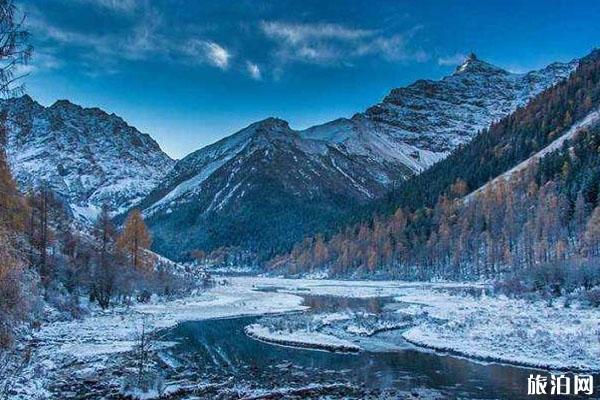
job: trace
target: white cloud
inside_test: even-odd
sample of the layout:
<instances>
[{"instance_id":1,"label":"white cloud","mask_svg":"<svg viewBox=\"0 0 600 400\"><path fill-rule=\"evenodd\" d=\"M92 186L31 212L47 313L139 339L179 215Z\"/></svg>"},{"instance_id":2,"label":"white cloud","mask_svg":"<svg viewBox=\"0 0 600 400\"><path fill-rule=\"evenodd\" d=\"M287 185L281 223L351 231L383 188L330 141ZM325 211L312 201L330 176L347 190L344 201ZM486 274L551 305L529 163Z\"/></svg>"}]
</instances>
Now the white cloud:
<instances>
[{"instance_id":1,"label":"white cloud","mask_svg":"<svg viewBox=\"0 0 600 400\"><path fill-rule=\"evenodd\" d=\"M101 52L108 44L106 38L101 36L88 33L83 33L67 30L53 25L44 19L36 16L31 16L26 19L27 28L31 29L35 33L41 34L44 39L53 41L59 44L65 44L77 46L93 48Z\"/></svg>"},{"instance_id":2,"label":"white cloud","mask_svg":"<svg viewBox=\"0 0 600 400\"><path fill-rule=\"evenodd\" d=\"M225 48L214 42L207 41L204 44L206 51L206 55L209 62L214 65L222 69L227 69L231 55Z\"/></svg>"},{"instance_id":3,"label":"white cloud","mask_svg":"<svg viewBox=\"0 0 600 400\"><path fill-rule=\"evenodd\" d=\"M428 56L422 49L412 50L410 49L408 43L408 35L402 35L398 34L390 37L377 37L372 41L361 46L357 50L357 55L379 55L389 61L413 61L422 62L428 60Z\"/></svg>"},{"instance_id":4,"label":"white cloud","mask_svg":"<svg viewBox=\"0 0 600 400\"><path fill-rule=\"evenodd\" d=\"M418 28L414 28L403 34L396 34L387 36L376 30L352 28L340 24L322 23L313 24L309 23L288 23L276 21L263 21L260 25L263 34L276 43L275 55L281 62L294 61L327 65L350 65L353 59L370 55L377 56L389 61L424 61L428 57L424 51L417 49L412 49L409 42Z\"/></svg>"},{"instance_id":5,"label":"white cloud","mask_svg":"<svg viewBox=\"0 0 600 400\"><path fill-rule=\"evenodd\" d=\"M14 77L22 77L31 74L32 72L36 71L36 67L34 65L30 64L25 65L23 64L19 64L14 67L14 68L12 72Z\"/></svg>"},{"instance_id":6,"label":"white cloud","mask_svg":"<svg viewBox=\"0 0 600 400\"><path fill-rule=\"evenodd\" d=\"M455 53L455 54L444 56L438 58L438 64L444 66L454 66L462 64L467 57L465 54L461 53Z\"/></svg>"},{"instance_id":7,"label":"white cloud","mask_svg":"<svg viewBox=\"0 0 600 400\"><path fill-rule=\"evenodd\" d=\"M57 69L61 68L64 65L62 61L50 52L42 52L38 51L33 53L31 60L28 64L21 64L17 65L14 72L15 76L28 75L40 71L45 71Z\"/></svg>"},{"instance_id":8,"label":"white cloud","mask_svg":"<svg viewBox=\"0 0 600 400\"><path fill-rule=\"evenodd\" d=\"M291 43L296 44L304 42L308 40L317 39L327 39L354 40L374 35L374 31L359 29L352 29L336 24L299 24L279 22L273 21L269 22L263 21L261 27L264 33L271 38L283 39Z\"/></svg>"},{"instance_id":9,"label":"white cloud","mask_svg":"<svg viewBox=\"0 0 600 400\"><path fill-rule=\"evenodd\" d=\"M257 80L261 80L262 76L260 67L256 64L249 61L247 61L246 64L247 70L249 74L253 79Z\"/></svg>"},{"instance_id":10,"label":"white cloud","mask_svg":"<svg viewBox=\"0 0 600 400\"><path fill-rule=\"evenodd\" d=\"M143 0L75 0L81 3L88 5L95 6L106 9L110 11L124 13L131 13L135 11L141 4Z\"/></svg>"},{"instance_id":11,"label":"white cloud","mask_svg":"<svg viewBox=\"0 0 600 400\"><path fill-rule=\"evenodd\" d=\"M213 66L224 70L228 68L232 55L225 47L213 41L204 39L180 37L169 32L161 14L152 8L148 8L141 14L135 18L135 23L121 31L101 34L88 31L84 32L66 29L52 24L37 12L27 19L27 26L35 35L43 39L46 46L55 47L66 47L78 50L78 55L68 62L78 62L81 67L85 69L84 73L93 76L102 75L103 68L109 73L115 73L120 60L144 60L161 58L169 62L182 63L204 64ZM97 59L102 59L104 63L98 63ZM89 62L96 59L94 63Z\"/></svg>"},{"instance_id":12,"label":"white cloud","mask_svg":"<svg viewBox=\"0 0 600 400\"><path fill-rule=\"evenodd\" d=\"M207 63L224 70L228 68L231 57L232 57L228 50L215 42L197 39L189 39L181 50L184 54L192 58L195 63L200 64Z\"/></svg>"}]
</instances>

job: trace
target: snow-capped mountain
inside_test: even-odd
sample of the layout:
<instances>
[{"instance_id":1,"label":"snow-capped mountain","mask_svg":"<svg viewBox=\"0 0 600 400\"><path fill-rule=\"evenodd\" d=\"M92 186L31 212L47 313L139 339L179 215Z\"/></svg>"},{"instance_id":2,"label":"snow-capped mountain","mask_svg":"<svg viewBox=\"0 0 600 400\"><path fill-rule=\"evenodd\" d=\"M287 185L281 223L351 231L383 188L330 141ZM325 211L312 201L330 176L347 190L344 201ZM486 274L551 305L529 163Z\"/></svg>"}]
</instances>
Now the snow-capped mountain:
<instances>
[{"instance_id":1,"label":"snow-capped mountain","mask_svg":"<svg viewBox=\"0 0 600 400\"><path fill-rule=\"evenodd\" d=\"M8 161L20 188L24 191L31 187L45 184L63 199L80 222L91 222L103 204L107 204L114 213L123 212L147 195L170 169L174 163L149 135L141 133L114 114L109 114L97 108L84 108L62 99L49 107L44 107L26 95L19 98L5 100L0 103L0 109L7 119L6 150Z\"/></svg>"},{"instance_id":2,"label":"snow-capped mountain","mask_svg":"<svg viewBox=\"0 0 600 400\"><path fill-rule=\"evenodd\" d=\"M523 74L511 73L479 59L471 53L453 74L437 81L420 80L406 87L394 89L380 103L349 119L342 119L308 129L303 135L316 139L320 138L333 144L353 142L360 136L353 132L364 132L368 137L359 147L368 147L374 141L384 141L392 156L399 160L404 156L404 163L415 172L419 172L446 155L459 145L467 142L481 130L527 103L530 99L567 76L575 69L577 62L551 64L543 69Z\"/></svg>"},{"instance_id":3,"label":"snow-capped mountain","mask_svg":"<svg viewBox=\"0 0 600 400\"><path fill-rule=\"evenodd\" d=\"M340 119L302 131L294 131L285 121L271 118L256 123L214 144L194 152L178 162L157 188L140 204L155 234L156 249L170 257L179 258L196 248L208 249L223 245L238 245L262 252L273 252L322 227L361 204L378 197L408 177L425 169L446 156L459 145L468 141L493 122L512 112L545 89L566 77L575 69L577 62L553 64L543 69L524 74L511 73L480 60L471 54L453 74L437 81L421 80L407 87L392 90L382 102L348 119Z\"/></svg>"}]
</instances>

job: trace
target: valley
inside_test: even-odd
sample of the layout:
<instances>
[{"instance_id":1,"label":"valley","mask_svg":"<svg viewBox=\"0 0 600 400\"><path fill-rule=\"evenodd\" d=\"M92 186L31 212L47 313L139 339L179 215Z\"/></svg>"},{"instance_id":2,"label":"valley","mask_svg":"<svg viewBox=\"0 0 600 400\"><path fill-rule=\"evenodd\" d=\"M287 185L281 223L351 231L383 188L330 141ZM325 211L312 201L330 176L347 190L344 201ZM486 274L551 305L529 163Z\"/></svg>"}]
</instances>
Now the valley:
<instances>
[{"instance_id":1,"label":"valley","mask_svg":"<svg viewBox=\"0 0 600 400\"><path fill-rule=\"evenodd\" d=\"M515 399L594 396L600 379L600 51L597 47L599 6L518 2L491 8L487 2L382 3L338 2L235 2L0 0L0 400L113 400L440 399Z\"/></svg>"}]
</instances>

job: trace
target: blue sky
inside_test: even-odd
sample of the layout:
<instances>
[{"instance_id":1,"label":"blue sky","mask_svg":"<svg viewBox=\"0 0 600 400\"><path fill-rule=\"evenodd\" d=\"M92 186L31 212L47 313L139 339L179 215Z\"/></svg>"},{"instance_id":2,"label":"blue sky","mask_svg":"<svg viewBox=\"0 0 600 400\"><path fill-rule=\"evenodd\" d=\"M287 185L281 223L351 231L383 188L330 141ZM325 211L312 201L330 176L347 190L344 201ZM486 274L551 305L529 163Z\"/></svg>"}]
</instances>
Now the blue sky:
<instances>
[{"instance_id":1,"label":"blue sky","mask_svg":"<svg viewBox=\"0 0 600 400\"><path fill-rule=\"evenodd\" d=\"M437 79L452 72L464 56L472 51L488 62L519 72L541 67L553 61L566 61L585 54L600 44L600 1L372 1L284 1L100 0L16 0L25 12L35 51L26 82L28 93L45 106L64 98L85 106L97 106L119 115L142 131L151 134L171 156L177 158L230 134L259 119L275 116L288 120L293 128L303 128L343 116L348 117L379 101L389 90L421 78Z\"/></svg>"}]
</instances>

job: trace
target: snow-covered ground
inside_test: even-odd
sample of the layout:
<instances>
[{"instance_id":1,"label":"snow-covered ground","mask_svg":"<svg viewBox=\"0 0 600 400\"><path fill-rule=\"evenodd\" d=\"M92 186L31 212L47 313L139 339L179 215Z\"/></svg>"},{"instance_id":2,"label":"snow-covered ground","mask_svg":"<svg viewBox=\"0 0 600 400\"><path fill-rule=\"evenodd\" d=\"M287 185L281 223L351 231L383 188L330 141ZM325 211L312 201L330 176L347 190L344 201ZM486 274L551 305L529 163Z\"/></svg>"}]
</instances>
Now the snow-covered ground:
<instances>
[{"instance_id":1,"label":"snow-covered ground","mask_svg":"<svg viewBox=\"0 0 600 400\"><path fill-rule=\"evenodd\" d=\"M127 351L132 348L132 343L143 323L148 331L171 327L180 322L195 320L213 319L304 310L301 297L285 293L267 293L253 290L244 279L234 279L227 285L219 285L212 289L198 295L168 302L159 302L152 304L138 304L128 308L111 309L106 312L100 311L85 319L65 322L57 322L44 327L34 335L36 339L50 345L58 345L58 351L85 358L87 353L98 354L103 351L109 353Z\"/></svg>"},{"instance_id":2,"label":"snow-covered ground","mask_svg":"<svg viewBox=\"0 0 600 400\"><path fill-rule=\"evenodd\" d=\"M132 350L142 327L148 332L170 327L184 321L236 317L240 316L269 314L304 310L301 297L285 293L269 293L254 290L251 283L242 279L230 280L228 285L219 285L205 292L182 299L166 302L157 302L153 304L137 304L129 308L117 307L104 311L98 310L82 320L49 323L33 334L31 340L35 348L30 365L13 385L14 399L49 398L48 386L66 365L77 364L87 365L87 369L101 368L112 355ZM158 342L155 346L168 346L170 343Z\"/></svg>"},{"instance_id":3,"label":"snow-covered ground","mask_svg":"<svg viewBox=\"0 0 600 400\"><path fill-rule=\"evenodd\" d=\"M472 288L476 292L484 288L484 284L422 283L361 281L299 280L250 278L256 287L279 292L359 298L386 297L392 296L402 307L394 313L413 318L403 334L404 338L414 345L450 352L480 360L501 362L550 369L593 371L600 371L600 309L581 306L576 304L566 308L560 299L551 305L544 301L531 301L512 299L502 296L474 296L458 289ZM381 318L369 323L355 315L336 318L336 314L331 314L347 334L369 336L380 330L402 328L406 326L401 319ZM325 346L333 340L331 330L324 329L325 336L320 336ZM333 338L337 337L347 340L348 336L334 333ZM291 340L299 333L294 331L288 335Z\"/></svg>"},{"instance_id":4,"label":"snow-covered ground","mask_svg":"<svg viewBox=\"0 0 600 400\"><path fill-rule=\"evenodd\" d=\"M288 314L282 317L291 320L304 318L301 323L291 324L291 329L261 323L247 328L247 333L262 340L291 345L305 343L309 347L346 346L354 351L362 347L362 342L377 338L379 330L400 329L399 334L413 344L489 361L497 361L556 369L600 371L599 309L579 307L575 304L566 309L559 300L551 306L544 302L533 302L488 296L473 296L472 292L483 292L483 284L424 283L315 280L301 280L255 277L228 278L228 285L220 285L199 294L178 300L135 305L129 308L114 308L105 312L98 310L81 320L50 323L32 334L32 363L13 385L15 399L49 398L48 386L67 368L76 369L78 378L96 377L108 362L132 349L142 325L149 331L171 327L183 321L223 318L251 315L280 314L305 310L302 297L295 294L367 299L393 297L395 304L385 309L383 317L360 311L341 310L301 316ZM155 348L172 345L159 340L153 344Z\"/></svg>"},{"instance_id":5,"label":"snow-covered ground","mask_svg":"<svg viewBox=\"0 0 600 400\"><path fill-rule=\"evenodd\" d=\"M275 290L280 293L291 293L317 295L323 295L352 298L365 298L388 297L393 296L403 293L403 289L414 288L452 288L485 287L480 283L470 283L442 282L438 283L420 282L385 281L347 280L317 279L296 279L276 278L254 277L246 277L242 278L232 278L232 281L240 280L249 284L258 289L265 290Z\"/></svg>"},{"instance_id":6,"label":"snow-covered ground","mask_svg":"<svg viewBox=\"0 0 600 400\"><path fill-rule=\"evenodd\" d=\"M571 307L565 308L562 302L557 301L552 305L542 301L534 302L489 296L473 297L426 290L413 289L395 299L398 301L412 303L408 309L399 311L422 316L414 326L404 332L404 337L412 343L440 350L446 350L479 359L504 362L551 369L582 370L600 371L600 310L595 309Z\"/></svg>"},{"instance_id":7,"label":"snow-covered ground","mask_svg":"<svg viewBox=\"0 0 600 400\"><path fill-rule=\"evenodd\" d=\"M574 124L560 136L545 147L527 159L518 164L514 167L495 178L469 194L463 199L467 202L474 198L479 194L484 192L488 188L493 186L502 180L508 181L517 173L538 162L547 155L561 148L566 141L574 139L583 131L599 123L600 119L600 110L597 109L592 111L579 121Z\"/></svg>"},{"instance_id":8,"label":"snow-covered ground","mask_svg":"<svg viewBox=\"0 0 600 400\"><path fill-rule=\"evenodd\" d=\"M251 324L245 328L246 334L256 339L271 343L289 346L294 346L332 351L351 352L356 352L360 351L360 347L350 341L338 338L335 336L319 332L304 330L299 330L292 332L277 330L274 331L265 326L258 324Z\"/></svg>"}]
</instances>

